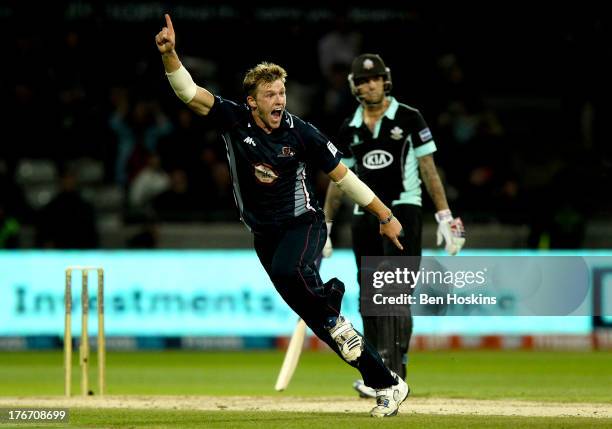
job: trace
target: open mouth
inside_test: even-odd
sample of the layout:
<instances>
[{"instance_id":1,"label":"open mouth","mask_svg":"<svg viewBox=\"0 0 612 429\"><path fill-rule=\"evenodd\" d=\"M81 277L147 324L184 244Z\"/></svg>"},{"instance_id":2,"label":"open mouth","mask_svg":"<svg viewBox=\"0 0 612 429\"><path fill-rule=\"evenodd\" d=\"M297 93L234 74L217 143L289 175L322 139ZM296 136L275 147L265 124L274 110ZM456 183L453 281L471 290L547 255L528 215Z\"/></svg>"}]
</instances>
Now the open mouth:
<instances>
[{"instance_id":1,"label":"open mouth","mask_svg":"<svg viewBox=\"0 0 612 429\"><path fill-rule=\"evenodd\" d=\"M271 113L272 117L276 120L280 120L282 113L282 108L275 108Z\"/></svg>"}]
</instances>

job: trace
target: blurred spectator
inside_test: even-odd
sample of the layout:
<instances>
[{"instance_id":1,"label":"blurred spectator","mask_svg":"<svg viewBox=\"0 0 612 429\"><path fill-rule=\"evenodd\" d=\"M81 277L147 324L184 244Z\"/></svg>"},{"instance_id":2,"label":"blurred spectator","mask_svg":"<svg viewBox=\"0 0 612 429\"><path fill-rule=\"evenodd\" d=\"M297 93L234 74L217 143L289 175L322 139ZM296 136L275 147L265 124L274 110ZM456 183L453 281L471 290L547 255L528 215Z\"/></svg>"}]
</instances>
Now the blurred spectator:
<instances>
[{"instance_id":1,"label":"blurred spectator","mask_svg":"<svg viewBox=\"0 0 612 429\"><path fill-rule=\"evenodd\" d=\"M60 180L60 191L46 206L41 209L38 215L36 242L37 247L61 249L80 249L97 248L99 239L97 229L95 215L93 207L81 197L78 188L76 175L66 168L62 173Z\"/></svg>"},{"instance_id":2,"label":"blurred spectator","mask_svg":"<svg viewBox=\"0 0 612 429\"><path fill-rule=\"evenodd\" d=\"M127 185L145 165L149 154L155 152L160 138L170 133L172 129L172 125L164 114L156 102L147 102L140 100L130 107L127 93L118 92L115 109L110 119L110 126L117 136L117 150L115 178L118 184Z\"/></svg>"},{"instance_id":3,"label":"blurred spectator","mask_svg":"<svg viewBox=\"0 0 612 429\"><path fill-rule=\"evenodd\" d=\"M485 109L480 103L468 105L457 101L451 104L438 118L438 125L443 143L448 146L449 155L441 155L449 181L459 188L461 204L473 211L481 210L485 201L492 210L496 207L495 200L517 197L518 186L514 172L512 152L506 142L503 129L496 115L491 111Z\"/></svg>"},{"instance_id":4,"label":"blurred spectator","mask_svg":"<svg viewBox=\"0 0 612 429\"><path fill-rule=\"evenodd\" d=\"M234 212L234 205L232 185L229 169L225 160L219 156L219 151L215 149L211 144L202 150L200 157L202 163L200 168L194 176L194 180L198 185L198 190L202 190L202 204L208 208L217 210L230 209Z\"/></svg>"},{"instance_id":5,"label":"blurred spectator","mask_svg":"<svg viewBox=\"0 0 612 429\"><path fill-rule=\"evenodd\" d=\"M209 204L215 208L233 208L233 200L225 146L213 131L204 127L205 121L195 117L189 109L181 108L177 113L175 121L176 125L171 133L160 139L158 147L162 166L167 172L179 169L184 171L192 193L202 197L202 206L206 206L209 201L215 204Z\"/></svg>"},{"instance_id":6,"label":"blurred spectator","mask_svg":"<svg viewBox=\"0 0 612 429\"><path fill-rule=\"evenodd\" d=\"M272 52L260 43L245 51L240 41L225 41L204 45L187 37L183 59L197 82L205 82L212 91L238 99L244 64L267 60L289 65L289 111L312 121L333 140L341 118L349 114L355 102L348 90L345 72L353 57L369 47L389 46L388 54L396 57L395 72L404 76L393 91L440 121L429 125L441 149L435 160L455 189L449 188L448 196L470 222L496 220L515 223L524 222L534 204L540 204L548 194L556 171L572 162L576 151L563 158L557 149L561 145L577 145L594 160L591 168L598 172L591 194L601 194L612 186L612 146L608 142L607 122L610 111L610 27L605 14L596 9L578 11L567 24L542 32L538 16L490 15L486 21L460 7L442 14L436 9L416 7L417 13L407 16L405 4L390 5L382 10L378 5L295 5L290 8L293 17L271 13L280 10L268 4L245 8L226 5L223 20L205 12L211 5L191 5L198 12L180 22L185 31L204 31L202 37L212 40L222 32L258 26L262 40L275 40L279 48ZM148 165L150 153L159 153L163 170L184 169L191 194L199 196L207 216L221 206L235 214L224 144L209 134L206 119L194 121L192 113L174 100L157 62L156 52L142 49L142 39L132 34L149 34L151 23L160 21L143 8L121 16L115 9L93 6L53 9L59 15L31 14L41 6L28 1L4 3L0 17L9 31L4 50L11 66L0 68L0 90L3 131L0 158L6 173L0 180L0 200L7 215L24 225L35 221L30 208L12 181L21 158L71 159L86 156L105 161L105 180L127 186ZM113 52L115 62L98 60L108 43L108 33L123 41ZM546 153L555 160L534 158L534 149L553 141ZM493 48L483 52L480 37L469 28L480 28ZM600 217L607 216L612 208L612 200L605 199L598 205ZM564 117L548 106L560 102ZM519 21L523 24L519 33L508 32ZM394 49L390 39L402 41L402 49ZM27 187L27 196L36 195L36 189ZM552 214L540 223L549 225ZM321 176L321 189L325 189L325 176ZM542 131L536 136L532 123ZM554 116L544 123L543 114Z\"/></svg>"},{"instance_id":7,"label":"blurred spectator","mask_svg":"<svg viewBox=\"0 0 612 429\"><path fill-rule=\"evenodd\" d=\"M447 104L459 101L468 103L473 99L480 99L480 95L476 88L467 77L458 57L453 53L446 53L439 56L437 61L436 92L432 95L436 101L439 111L445 110Z\"/></svg>"},{"instance_id":8,"label":"blurred spectator","mask_svg":"<svg viewBox=\"0 0 612 429\"><path fill-rule=\"evenodd\" d=\"M85 31L76 27L71 27L62 32L57 42L58 46L54 51L54 55L63 59L50 65L50 77L52 82L56 107L54 114L58 136L52 156L61 161L68 159L75 159L86 155L93 155L95 151L94 146L100 137L100 121L95 119L99 114L96 110L97 95L95 88L99 88L99 83L95 78L96 52L87 45L83 37Z\"/></svg>"},{"instance_id":9,"label":"blurred spectator","mask_svg":"<svg viewBox=\"0 0 612 429\"><path fill-rule=\"evenodd\" d=\"M8 214L0 201L0 249L14 249L19 247L20 224L16 218Z\"/></svg>"},{"instance_id":10,"label":"blurred spectator","mask_svg":"<svg viewBox=\"0 0 612 429\"><path fill-rule=\"evenodd\" d=\"M593 169L596 160L585 154L574 154L573 164L565 166L557 161L552 161L552 166L549 170L550 179L547 181L547 185L531 191L529 200L530 214L530 233L528 239L529 248L552 249L575 249L582 248L585 236L587 221L598 208L590 203L591 194L583 191L596 184L598 172Z\"/></svg>"},{"instance_id":11,"label":"blurred spectator","mask_svg":"<svg viewBox=\"0 0 612 429\"><path fill-rule=\"evenodd\" d=\"M353 60L360 52L362 47L362 34L359 32L350 28L345 11L336 11L333 28L319 39L318 44L319 64L322 75L329 81L333 81L335 72L338 66L345 66L348 71ZM343 78L346 82L346 73Z\"/></svg>"},{"instance_id":12,"label":"blurred spectator","mask_svg":"<svg viewBox=\"0 0 612 429\"><path fill-rule=\"evenodd\" d=\"M127 240L127 247L131 249L153 249L158 247L159 239L159 230L158 225L154 219L148 219L144 224L139 232L138 232Z\"/></svg>"},{"instance_id":13,"label":"blurred spectator","mask_svg":"<svg viewBox=\"0 0 612 429\"><path fill-rule=\"evenodd\" d=\"M350 91L347 79L353 59L361 52L362 44L362 34L350 27L346 14L346 10L336 10L333 27L319 39L318 44L319 65L321 73L324 78L324 84L316 98L322 101L322 107L314 111L313 121L317 123L321 130L330 137L334 135L344 119L353 109L355 100Z\"/></svg>"},{"instance_id":14,"label":"blurred spectator","mask_svg":"<svg viewBox=\"0 0 612 429\"><path fill-rule=\"evenodd\" d=\"M194 121L194 115L188 108L180 108L173 117L173 126L172 131L161 137L157 146L157 152L160 156L162 166L169 171L178 168L185 170L189 175L192 171L200 168L199 161L203 138L205 131L202 126L200 121Z\"/></svg>"},{"instance_id":15,"label":"blurred spectator","mask_svg":"<svg viewBox=\"0 0 612 429\"><path fill-rule=\"evenodd\" d=\"M13 173L19 157L34 157L50 155L52 151L48 143L55 140L55 130L56 112L55 95L49 84L49 54L45 49L43 35L26 25L11 28L11 35L8 39L5 52L6 58L11 58L10 65L2 67L0 87L0 95L3 101L2 105L3 141L0 147L0 156L8 161L9 175Z\"/></svg>"},{"instance_id":16,"label":"blurred spectator","mask_svg":"<svg viewBox=\"0 0 612 429\"><path fill-rule=\"evenodd\" d=\"M455 55L447 54L440 57L438 61L439 73L439 98L436 102L439 113L436 134L446 150L437 157L449 182L457 187L457 199L453 198L453 192L449 192L449 197L463 212L472 213L465 216L476 221L487 221L501 219L506 222L519 213L517 209L520 188L514 168L514 161L512 149L506 140L504 129L495 112L486 108L478 90L470 84Z\"/></svg>"},{"instance_id":17,"label":"blurred spectator","mask_svg":"<svg viewBox=\"0 0 612 429\"><path fill-rule=\"evenodd\" d=\"M4 173L7 168L4 168L0 162L0 204L3 208L6 216L13 217L21 224L33 222L33 211L26 199L22 189L18 184L13 181L9 175Z\"/></svg>"},{"instance_id":18,"label":"blurred spectator","mask_svg":"<svg viewBox=\"0 0 612 429\"><path fill-rule=\"evenodd\" d=\"M201 204L198 204L196 197L190 190L188 178L184 170L177 168L170 172L170 188L164 192L155 197L153 201L153 207L158 218L164 221L179 221L198 220L198 216L202 216ZM205 195L200 195L200 200L208 198Z\"/></svg>"},{"instance_id":19,"label":"blurred spectator","mask_svg":"<svg viewBox=\"0 0 612 429\"><path fill-rule=\"evenodd\" d=\"M130 184L129 193L129 204L132 209L144 210L155 197L168 189L170 185L170 180L167 173L162 169L159 156L151 152L148 156L147 165L141 170Z\"/></svg>"},{"instance_id":20,"label":"blurred spectator","mask_svg":"<svg viewBox=\"0 0 612 429\"><path fill-rule=\"evenodd\" d=\"M316 98L321 104L320 108L313 113L313 122L316 122L321 131L330 137L333 137L345 118L354 110L355 99L350 90L347 77L350 72L350 67L342 63L336 63L331 66L330 73Z\"/></svg>"}]
</instances>

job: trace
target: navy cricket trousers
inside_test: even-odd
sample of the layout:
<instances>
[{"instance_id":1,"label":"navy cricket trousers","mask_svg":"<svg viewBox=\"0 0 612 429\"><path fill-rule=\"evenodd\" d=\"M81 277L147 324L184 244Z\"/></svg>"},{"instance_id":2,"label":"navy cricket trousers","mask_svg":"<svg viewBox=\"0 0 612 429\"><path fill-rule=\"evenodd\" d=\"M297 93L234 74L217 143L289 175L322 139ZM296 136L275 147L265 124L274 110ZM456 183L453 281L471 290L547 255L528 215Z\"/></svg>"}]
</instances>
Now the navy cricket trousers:
<instances>
[{"instance_id":1,"label":"navy cricket trousers","mask_svg":"<svg viewBox=\"0 0 612 429\"><path fill-rule=\"evenodd\" d=\"M327 233L323 215L319 213L309 214L298 217L294 223L282 227L254 233L254 247L261 262L277 290L286 303L300 316L317 336L326 343L342 358L341 352L326 328L330 319L336 318L340 313L344 286L336 277L323 284L316 266L316 260L319 256L325 243ZM375 388L387 387L395 384L396 382L374 347L364 340L365 344L363 354L355 361L347 363L359 370L366 385Z\"/></svg>"}]
</instances>

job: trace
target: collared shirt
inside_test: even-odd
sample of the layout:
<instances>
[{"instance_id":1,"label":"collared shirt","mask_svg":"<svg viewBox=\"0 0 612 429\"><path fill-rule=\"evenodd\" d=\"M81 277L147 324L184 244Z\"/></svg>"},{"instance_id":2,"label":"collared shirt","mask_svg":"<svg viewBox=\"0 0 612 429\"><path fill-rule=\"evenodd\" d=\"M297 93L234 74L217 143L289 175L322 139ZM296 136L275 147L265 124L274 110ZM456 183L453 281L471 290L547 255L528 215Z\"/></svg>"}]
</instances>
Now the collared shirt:
<instances>
[{"instance_id":1,"label":"collared shirt","mask_svg":"<svg viewBox=\"0 0 612 429\"><path fill-rule=\"evenodd\" d=\"M313 181L318 168L329 174L339 163L343 154L323 134L312 125L285 110L281 119L281 126L268 135L255 122L247 104L240 105L216 95L214 104L209 113L213 124L220 132L226 146L235 199L243 221L252 231L283 225L308 212L322 212L315 197Z\"/></svg>"},{"instance_id":2,"label":"collared shirt","mask_svg":"<svg viewBox=\"0 0 612 429\"><path fill-rule=\"evenodd\" d=\"M383 115L376 123L372 133L363 120L363 106L359 106L352 117L346 119L340 130L337 141L339 149L345 154L344 163L353 168L357 176L372 188L372 189L386 205L408 204L421 205L421 183L418 167L418 158L432 153L436 151L436 145L428 127L419 111L407 105L400 103L393 97L388 97L390 104Z\"/></svg>"}]
</instances>

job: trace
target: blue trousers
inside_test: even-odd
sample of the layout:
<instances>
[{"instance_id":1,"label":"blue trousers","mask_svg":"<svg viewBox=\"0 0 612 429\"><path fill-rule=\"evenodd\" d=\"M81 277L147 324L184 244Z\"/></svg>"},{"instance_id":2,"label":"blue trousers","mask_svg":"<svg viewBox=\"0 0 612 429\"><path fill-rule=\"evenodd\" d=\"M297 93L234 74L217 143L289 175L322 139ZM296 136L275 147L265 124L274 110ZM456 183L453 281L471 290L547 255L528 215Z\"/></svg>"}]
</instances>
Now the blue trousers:
<instances>
[{"instance_id":1,"label":"blue trousers","mask_svg":"<svg viewBox=\"0 0 612 429\"><path fill-rule=\"evenodd\" d=\"M259 231L254 234L254 247L261 262L278 292L284 300L306 323L314 333L342 358L339 348L330 335L327 328L330 322L339 316L344 286L342 282L334 278L325 283L321 280L316 264L326 240L327 233L322 214L316 213L302 216L293 223L280 228ZM383 388L396 384L395 380L374 347L364 339L365 343L364 350L358 359L348 363L360 371L365 384L373 388Z\"/></svg>"}]
</instances>

